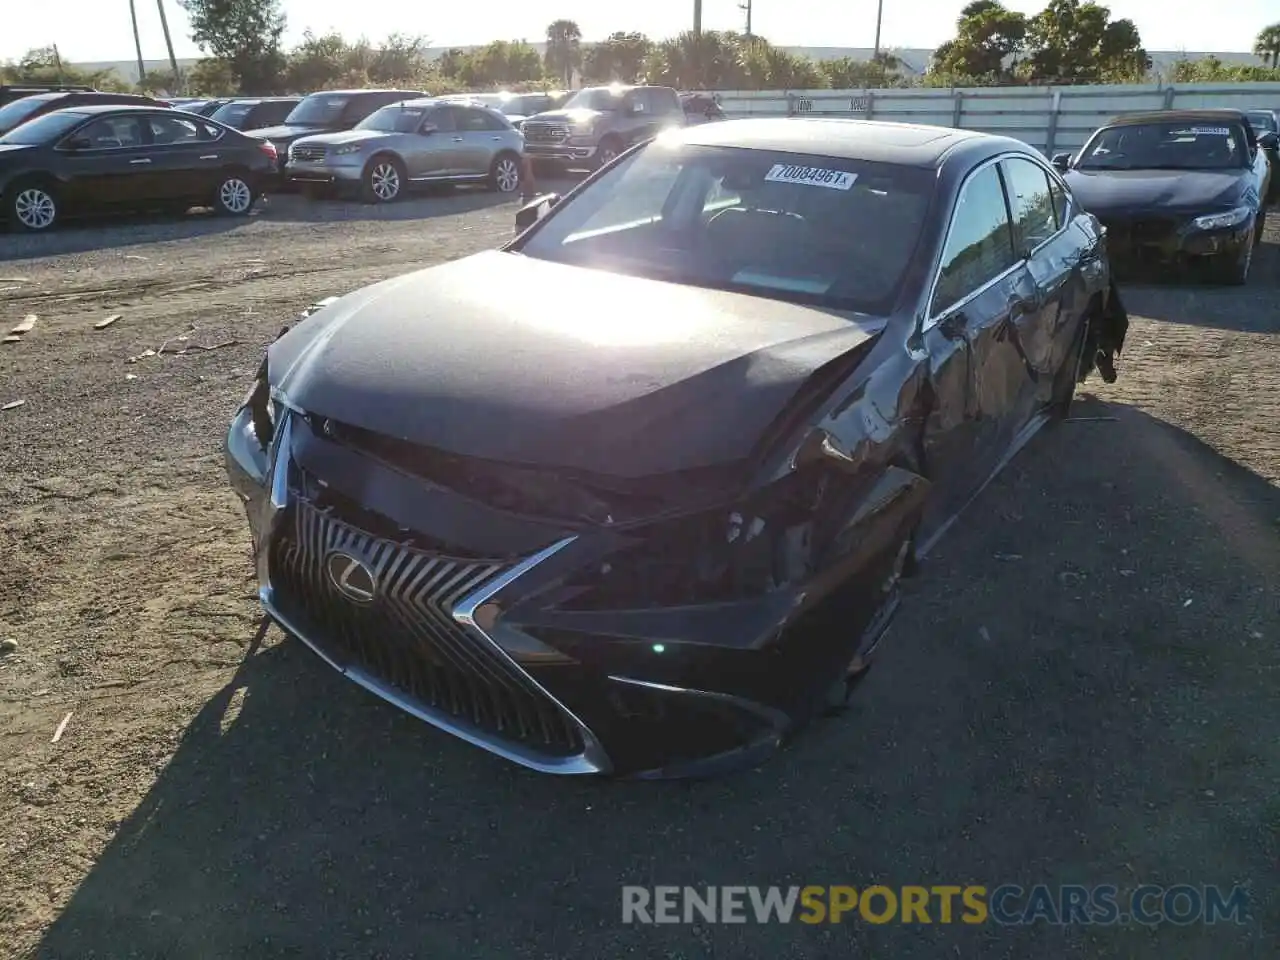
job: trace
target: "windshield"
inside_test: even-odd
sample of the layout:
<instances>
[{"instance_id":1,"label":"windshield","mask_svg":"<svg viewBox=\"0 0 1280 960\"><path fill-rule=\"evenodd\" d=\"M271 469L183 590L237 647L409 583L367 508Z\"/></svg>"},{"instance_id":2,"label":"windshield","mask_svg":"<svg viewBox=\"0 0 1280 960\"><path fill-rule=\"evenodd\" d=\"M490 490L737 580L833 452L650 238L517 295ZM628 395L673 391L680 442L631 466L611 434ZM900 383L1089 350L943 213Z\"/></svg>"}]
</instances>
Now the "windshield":
<instances>
[{"instance_id":1,"label":"windshield","mask_svg":"<svg viewBox=\"0 0 1280 960\"><path fill-rule=\"evenodd\" d=\"M255 103L246 103L230 102L219 108L211 115L212 119L232 127L239 129L241 124L247 119L254 108Z\"/></svg>"},{"instance_id":2,"label":"windshield","mask_svg":"<svg viewBox=\"0 0 1280 960\"><path fill-rule=\"evenodd\" d=\"M1229 169L1244 166L1247 158L1243 130L1239 123L1199 122L1179 121L1120 125L1099 131L1082 152L1077 168L1103 170L1156 169Z\"/></svg>"},{"instance_id":3,"label":"windshield","mask_svg":"<svg viewBox=\"0 0 1280 960\"><path fill-rule=\"evenodd\" d=\"M296 125L326 126L335 123L340 119L344 109L350 100L349 96L320 93L307 96L293 109L285 120L285 124Z\"/></svg>"},{"instance_id":4,"label":"windshield","mask_svg":"<svg viewBox=\"0 0 1280 960\"><path fill-rule=\"evenodd\" d=\"M887 164L733 148L691 147L658 139L612 169L563 204L516 249L525 255L579 266L844 309L883 314L891 309L920 238L934 188L933 171Z\"/></svg>"},{"instance_id":5,"label":"windshield","mask_svg":"<svg viewBox=\"0 0 1280 960\"><path fill-rule=\"evenodd\" d=\"M1246 114L1248 120L1258 134L1269 132L1280 132L1275 116L1269 112L1265 111L1251 112Z\"/></svg>"},{"instance_id":6,"label":"windshield","mask_svg":"<svg viewBox=\"0 0 1280 960\"><path fill-rule=\"evenodd\" d=\"M51 97L45 96L35 96L18 99L0 109L0 131L12 129L32 114L40 107L48 103Z\"/></svg>"},{"instance_id":7,"label":"windshield","mask_svg":"<svg viewBox=\"0 0 1280 960\"><path fill-rule=\"evenodd\" d=\"M398 104L394 104L377 110L358 124L355 129L386 132L412 133L418 129L426 111L426 107L409 107Z\"/></svg>"},{"instance_id":8,"label":"windshield","mask_svg":"<svg viewBox=\"0 0 1280 960\"><path fill-rule=\"evenodd\" d=\"M85 114L60 111L56 111L44 115L22 125L0 137L0 143L11 144L39 145L56 140L87 118Z\"/></svg>"},{"instance_id":9,"label":"windshield","mask_svg":"<svg viewBox=\"0 0 1280 960\"><path fill-rule=\"evenodd\" d=\"M592 88L580 90L567 100L563 106L564 109L588 109L598 111L618 111L622 103L622 96L617 92L608 88Z\"/></svg>"}]
</instances>

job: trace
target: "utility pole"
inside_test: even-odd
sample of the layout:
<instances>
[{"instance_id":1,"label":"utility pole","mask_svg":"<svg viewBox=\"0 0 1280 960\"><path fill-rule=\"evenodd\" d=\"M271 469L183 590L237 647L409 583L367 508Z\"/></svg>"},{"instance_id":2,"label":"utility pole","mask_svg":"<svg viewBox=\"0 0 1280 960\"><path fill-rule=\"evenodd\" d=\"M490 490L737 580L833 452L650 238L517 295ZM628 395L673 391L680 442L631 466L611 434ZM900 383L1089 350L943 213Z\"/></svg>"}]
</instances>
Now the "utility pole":
<instances>
[{"instance_id":1,"label":"utility pole","mask_svg":"<svg viewBox=\"0 0 1280 960\"><path fill-rule=\"evenodd\" d=\"M693 26L693 31L695 38L700 38L702 33L702 0L694 0L693 17L694 21Z\"/></svg>"},{"instance_id":2,"label":"utility pole","mask_svg":"<svg viewBox=\"0 0 1280 960\"><path fill-rule=\"evenodd\" d=\"M881 32L883 13L883 0L878 0L875 34L875 40L873 56L873 62L878 63L880 59L881 36Z\"/></svg>"},{"instance_id":3,"label":"utility pole","mask_svg":"<svg viewBox=\"0 0 1280 960\"><path fill-rule=\"evenodd\" d=\"M63 81L64 77L63 65L61 59L56 43L52 45L52 50L57 76L59 82Z\"/></svg>"},{"instance_id":4,"label":"utility pole","mask_svg":"<svg viewBox=\"0 0 1280 960\"><path fill-rule=\"evenodd\" d=\"M172 91L176 93L181 92L182 84L177 62L164 8L164 0L157 0L157 5L170 63L174 82L180 89Z\"/></svg>"},{"instance_id":5,"label":"utility pole","mask_svg":"<svg viewBox=\"0 0 1280 960\"><path fill-rule=\"evenodd\" d=\"M136 9L135 0L129 0L129 5L131 16L138 70L138 84L141 85L145 79L145 69L140 39Z\"/></svg>"},{"instance_id":6,"label":"utility pole","mask_svg":"<svg viewBox=\"0 0 1280 960\"><path fill-rule=\"evenodd\" d=\"M748 38L752 37L752 0L745 0L747 2L739 4L739 9L745 12L745 36Z\"/></svg>"}]
</instances>

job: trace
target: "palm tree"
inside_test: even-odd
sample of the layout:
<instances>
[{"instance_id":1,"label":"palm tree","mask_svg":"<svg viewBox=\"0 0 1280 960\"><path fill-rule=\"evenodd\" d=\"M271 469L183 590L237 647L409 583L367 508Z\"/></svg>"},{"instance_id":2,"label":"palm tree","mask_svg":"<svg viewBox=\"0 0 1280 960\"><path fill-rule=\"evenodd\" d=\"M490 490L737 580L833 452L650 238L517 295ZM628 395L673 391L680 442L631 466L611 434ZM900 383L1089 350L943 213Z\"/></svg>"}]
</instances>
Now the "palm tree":
<instances>
[{"instance_id":1,"label":"palm tree","mask_svg":"<svg viewBox=\"0 0 1280 960\"><path fill-rule=\"evenodd\" d=\"M131 15L133 34L135 42L135 46L138 70L138 84L141 85L145 79L145 69L141 45L136 11L135 0L129 0L129 6Z\"/></svg>"},{"instance_id":2,"label":"palm tree","mask_svg":"<svg viewBox=\"0 0 1280 960\"><path fill-rule=\"evenodd\" d=\"M1254 54L1268 62L1272 69L1280 68L1280 22L1266 27L1260 31L1256 38L1253 50Z\"/></svg>"},{"instance_id":3,"label":"palm tree","mask_svg":"<svg viewBox=\"0 0 1280 960\"><path fill-rule=\"evenodd\" d=\"M553 21L547 28L545 61L547 72L561 79L566 87L571 84L573 71L581 66L581 31L576 22L564 19Z\"/></svg>"},{"instance_id":4,"label":"palm tree","mask_svg":"<svg viewBox=\"0 0 1280 960\"><path fill-rule=\"evenodd\" d=\"M175 91L179 93L183 85L178 66L164 7L164 0L157 0L158 10L173 76L173 81L180 89Z\"/></svg>"}]
</instances>

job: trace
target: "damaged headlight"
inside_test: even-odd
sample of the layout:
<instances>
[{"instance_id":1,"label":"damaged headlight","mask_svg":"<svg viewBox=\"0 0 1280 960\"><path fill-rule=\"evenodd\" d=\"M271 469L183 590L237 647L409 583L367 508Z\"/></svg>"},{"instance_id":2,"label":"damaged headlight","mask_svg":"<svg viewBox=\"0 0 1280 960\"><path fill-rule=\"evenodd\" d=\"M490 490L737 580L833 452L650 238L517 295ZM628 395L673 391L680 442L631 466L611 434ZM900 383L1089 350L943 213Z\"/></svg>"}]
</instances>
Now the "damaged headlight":
<instances>
[{"instance_id":1,"label":"damaged headlight","mask_svg":"<svg viewBox=\"0 0 1280 960\"><path fill-rule=\"evenodd\" d=\"M253 384L242 404L242 408L248 411L251 417L254 433L262 449L266 450L273 440L276 426L276 406L270 395L270 387L268 369L268 359L264 357L258 371Z\"/></svg>"},{"instance_id":2,"label":"damaged headlight","mask_svg":"<svg viewBox=\"0 0 1280 960\"><path fill-rule=\"evenodd\" d=\"M1237 226L1243 224L1252 216L1253 212L1249 206L1241 206L1229 211L1197 217L1193 221L1194 226L1203 230L1223 229Z\"/></svg>"}]
</instances>

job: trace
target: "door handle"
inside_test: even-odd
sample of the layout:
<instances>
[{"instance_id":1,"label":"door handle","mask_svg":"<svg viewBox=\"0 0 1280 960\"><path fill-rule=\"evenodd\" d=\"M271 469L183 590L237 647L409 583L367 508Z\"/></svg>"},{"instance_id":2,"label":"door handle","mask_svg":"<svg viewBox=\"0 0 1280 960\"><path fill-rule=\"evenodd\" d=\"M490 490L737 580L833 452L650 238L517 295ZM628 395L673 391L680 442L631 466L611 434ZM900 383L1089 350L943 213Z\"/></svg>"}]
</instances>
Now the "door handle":
<instances>
[{"instance_id":1,"label":"door handle","mask_svg":"<svg viewBox=\"0 0 1280 960\"><path fill-rule=\"evenodd\" d=\"M150 164L152 161L148 158L143 158L139 159L135 159L130 161L130 165L135 165Z\"/></svg>"},{"instance_id":2,"label":"door handle","mask_svg":"<svg viewBox=\"0 0 1280 960\"><path fill-rule=\"evenodd\" d=\"M208 155L203 155L198 159L203 160L214 160L218 159L218 154L210 154Z\"/></svg>"},{"instance_id":3,"label":"door handle","mask_svg":"<svg viewBox=\"0 0 1280 960\"><path fill-rule=\"evenodd\" d=\"M493 136L492 135L491 140L496 142L500 142L502 138L497 136Z\"/></svg>"},{"instance_id":4,"label":"door handle","mask_svg":"<svg viewBox=\"0 0 1280 960\"><path fill-rule=\"evenodd\" d=\"M460 137L456 137L452 138L454 143L455 142L464 142L464 138L459 136Z\"/></svg>"}]
</instances>

